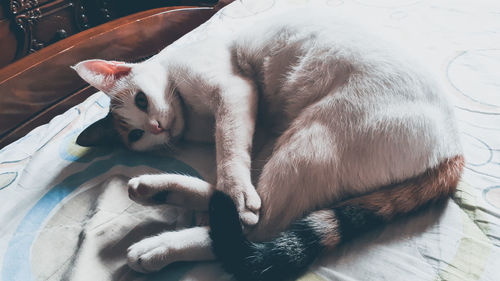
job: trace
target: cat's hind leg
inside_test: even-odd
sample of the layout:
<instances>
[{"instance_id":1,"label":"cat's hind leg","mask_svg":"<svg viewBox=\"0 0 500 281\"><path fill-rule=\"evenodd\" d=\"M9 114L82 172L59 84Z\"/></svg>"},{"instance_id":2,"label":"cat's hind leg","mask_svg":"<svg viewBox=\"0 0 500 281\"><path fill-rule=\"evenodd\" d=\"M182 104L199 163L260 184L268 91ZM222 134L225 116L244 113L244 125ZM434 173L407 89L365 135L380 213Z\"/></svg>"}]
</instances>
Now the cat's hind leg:
<instances>
[{"instance_id":1,"label":"cat's hind leg","mask_svg":"<svg viewBox=\"0 0 500 281\"><path fill-rule=\"evenodd\" d=\"M128 183L128 187L129 197L133 200L143 205L169 204L199 211L206 211L208 208L208 203L214 189L213 185L195 177L176 174L159 174L157 175L143 175L130 179Z\"/></svg>"},{"instance_id":2,"label":"cat's hind leg","mask_svg":"<svg viewBox=\"0 0 500 281\"><path fill-rule=\"evenodd\" d=\"M136 271L147 273L157 271L174 262L181 261L192 261L213 260L214 258L211 247L211 240L209 236L209 227L194 227L177 231L171 231L162 233L158 235L143 239L129 247L127 251L127 262L130 267Z\"/></svg>"},{"instance_id":3,"label":"cat's hind leg","mask_svg":"<svg viewBox=\"0 0 500 281\"><path fill-rule=\"evenodd\" d=\"M331 205L340 196L338 168L341 164L340 159L338 137L330 124L336 120L330 120L331 115L328 100L324 99L304 109L302 113L294 120L273 146L272 155L268 157L258 180L257 191L262 201L261 217L257 225L248 231L250 240L267 240L288 227L290 223L303 216L304 214L322 207Z\"/></svg>"}]
</instances>

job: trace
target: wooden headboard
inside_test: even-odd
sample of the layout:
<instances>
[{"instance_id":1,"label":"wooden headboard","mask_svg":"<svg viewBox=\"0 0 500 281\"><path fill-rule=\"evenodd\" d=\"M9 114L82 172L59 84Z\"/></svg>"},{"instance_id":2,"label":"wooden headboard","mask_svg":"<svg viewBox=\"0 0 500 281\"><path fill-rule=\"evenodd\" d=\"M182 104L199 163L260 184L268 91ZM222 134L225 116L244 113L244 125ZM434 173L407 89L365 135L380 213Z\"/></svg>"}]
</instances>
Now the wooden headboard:
<instances>
[{"instance_id":1,"label":"wooden headboard","mask_svg":"<svg viewBox=\"0 0 500 281\"><path fill-rule=\"evenodd\" d=\"M216 8L188 7L172 7L150 10L125 17L93 28L68 38L28 56L0 70L0 148L5 146L23 136L34 128L47 122L55 116L64 112L71 107L81 102L97 90L91 87L82 80L69 67L80 61L93 58L129 61L137 61L150 56L158 52L166 46L209 19L216 11L231 1L220 1Z\"/></svg>"}]
</instances>

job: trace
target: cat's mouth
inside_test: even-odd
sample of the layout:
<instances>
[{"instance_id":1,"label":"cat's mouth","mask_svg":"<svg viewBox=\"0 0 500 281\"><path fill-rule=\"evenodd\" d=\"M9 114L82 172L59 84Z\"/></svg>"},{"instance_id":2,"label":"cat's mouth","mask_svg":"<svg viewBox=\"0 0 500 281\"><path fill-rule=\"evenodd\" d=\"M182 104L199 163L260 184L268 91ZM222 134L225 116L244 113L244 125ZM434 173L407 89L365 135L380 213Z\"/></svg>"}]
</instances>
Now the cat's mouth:
<instances>
[{"instance_id":1,"label":"cat's mouth","mask_svg":"<svg viewBox=\"0 0 500 281\"><path fill-rule=\"evenodd\" d=\"M173 138L172 137L172 133L171 128L167 129L162 129L161 131L153 133L155 135L162 135L168 138L169 139Z\"/></svg>"}]
</instances>

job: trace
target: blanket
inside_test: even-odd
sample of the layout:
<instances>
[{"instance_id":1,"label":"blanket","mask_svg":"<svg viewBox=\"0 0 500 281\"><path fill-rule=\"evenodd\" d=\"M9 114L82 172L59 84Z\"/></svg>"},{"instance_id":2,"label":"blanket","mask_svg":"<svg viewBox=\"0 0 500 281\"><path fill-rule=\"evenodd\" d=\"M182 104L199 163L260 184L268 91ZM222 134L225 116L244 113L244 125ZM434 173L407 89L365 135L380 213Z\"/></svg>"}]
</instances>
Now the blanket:
<instances>
[{"instance_id":1,"label":"blanket","mask_svg":"<svg viewBox=\"0 0 500 281\"><path fill-rule=\"evenodd\" d=\"M217 32L231 33L249 24L257 24L260 16L275 12L315 5L352 18L380 26L386 35L396 37L424 53L424 61L444 84L456 109L466 160L466 169L455 196L445 203L431 207L370 232L332 251L323 254L299 280L500 280L500 4L495 0L352 0L242 0L233 3L221 10L207 22L174 43L171 47L181 47ZM107 114L110 99L99 91L83 102L0 151L0 281L57 280L207 280L231 280L217 262L176 263L157 273L147 275L133 272L126 264L126 249L133 243L147 236L192 225L194 220L193 212L171 206L147 207L136 204L128 198L126 183L130 177L146 173L181 173L199 177L211 182L215 180L215 155L212 147L203 145L182 145L175 154L157 153L137 153L118 148L84 148L75 144L75 139L84 128Z\"/></svg>"}]
</instances>

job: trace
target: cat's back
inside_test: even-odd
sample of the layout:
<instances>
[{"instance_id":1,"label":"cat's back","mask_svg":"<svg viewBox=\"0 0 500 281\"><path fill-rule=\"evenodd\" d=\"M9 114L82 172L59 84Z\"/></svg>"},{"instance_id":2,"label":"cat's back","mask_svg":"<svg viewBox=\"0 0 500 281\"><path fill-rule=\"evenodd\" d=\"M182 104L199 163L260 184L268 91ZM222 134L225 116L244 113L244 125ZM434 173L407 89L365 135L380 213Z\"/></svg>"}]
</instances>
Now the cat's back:
<instances>
[{"instance_id":1,"label":"cat's back","mask_svg":"<svg viewBox=\"0 0 500 281\"><path fill-rule=\"evenodd\" d=\"M262 18L255 24L241 30L230 45L230 50L233 62L244 74L255 77L257 81L264 81L264 86L270 89L270 93L275 93L280 90L284 83L284 78L293 77L293 73L301 72L305 75L316 75L322 72L327 72L333 78L352 74L384 84L383 80L420 79L422 83L434 83L428 72L416 58L419 55L408 52L402 43L382 33L379 27L367 25L353 19L346 18L330 10L323 10L311 7L306 9L293 10L282 13L270 14Z\"/></svg>"},{"instance_id":2,"label":"cat's back","mask_svg":"<svg viewBox=\"0 0 500 281\"><path fill-rule=\"evenodd\" d=\"M271 17L267 21L261 20L258 26L242 31L232 48L232 56L241 72L254 78L262 92L264 113L271 117L264 120L273 120L275 116L286 116L285 125L303 112L305 108L323 101L328 108L328 125L336 135L336 142L343 152L342 159L352 167L359 166L360 150L365 152L362 156L368 159L359 170L370 171L370 167L380 166L382 171L398 171L398 178L404 178L435 164L439 160L455 154L460 148L457 128L454 123L453 109L434 74L418 61L419 56L405 50L404 44L387 36L380 36L376 27L367 27L348 19L327 12L312 9L304 11L295 11ZM353 175L352 184L356 182L357 176ZM345 182L352 182L346 175ZM410 163L403 167L400 163Z\"/></svg>"},{"instance_id":3,"label":"cat's back","mask_svg":"<svg viewBox=\"0 0 500 281\"><path fill-rule=\"evenodd\" d=\"M314 53L318 55L335 55L340 59L349 60L350 64L357 65L368 64L372 61L378 61L385 58L381 55L392 53L392 61L404 59L405 55L400 52L393 42L387 42L389 38L383 38L378 34L377 29L334 13L330 10L323 10L311 7L306 9L294 10L278 13L269 14L260 18L255 24L248 25L239 30L233 40L231 48L232 52L241 52L254 59L263 59L268 56L284 52L297 56L302 56L308 53ZM294 59L288 55L287 59Z\"/></svg>"},{"instance_id":4,"label":"cat's back","mask_svg":"<svg viewBox=\"0 0 500 281\"><path fill-rule=\"evenodd\" d=\"M388 104L403 105L418 101L427 104L447 107L447 102L438 83L431 72L417 60L418 55L408 52L400 42L381 34L376 26L368 26L334 13L330 10L325 11L314 8L294 10L261 18L256 25L241 30L231 46L233 63L243 74L253 78L260 86L264 95L270 104L269 108L279 108L289 103L290 99L296 100L300 98L299 90L303 89L306 99L314 100L322 95L334 92L343 87L357 88L357 106L372 108L376 105L384 107ZM299 102L297 110L303 105ZM309 95L318 95L311 99Z\"/></svg>"}]
</instances>

